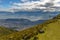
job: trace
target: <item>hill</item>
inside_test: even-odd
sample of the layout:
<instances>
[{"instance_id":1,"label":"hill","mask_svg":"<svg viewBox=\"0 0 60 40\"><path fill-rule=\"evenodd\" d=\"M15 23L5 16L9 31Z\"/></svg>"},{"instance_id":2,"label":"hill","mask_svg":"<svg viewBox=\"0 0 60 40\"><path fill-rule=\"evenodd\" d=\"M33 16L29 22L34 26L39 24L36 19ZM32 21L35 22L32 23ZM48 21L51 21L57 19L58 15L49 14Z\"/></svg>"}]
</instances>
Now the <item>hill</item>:
<instances>
[{"instance_id":1,"label":"hill","mask_svg":"<svg viewBox=\"0 0 60 40\"><path fill-rule=\"evenodd\" d=\"M6 28L2 26L0 26L0 37L6 35L10 34L14 32L15 32L17 31Z\"/></svg>"},{"instance_id":2,"label":"hill","mask_svg":"<svg viewBox=\"0 0 60 40\"><path fill-rule=\"evenodd\" d=\"M5 36L1 37L0 40L60 40L60 15L59 15L55 17L54 18L47 21L42 24L39 24L35 26L22 31L18 32Z\"/></svg>"}]
</instances>

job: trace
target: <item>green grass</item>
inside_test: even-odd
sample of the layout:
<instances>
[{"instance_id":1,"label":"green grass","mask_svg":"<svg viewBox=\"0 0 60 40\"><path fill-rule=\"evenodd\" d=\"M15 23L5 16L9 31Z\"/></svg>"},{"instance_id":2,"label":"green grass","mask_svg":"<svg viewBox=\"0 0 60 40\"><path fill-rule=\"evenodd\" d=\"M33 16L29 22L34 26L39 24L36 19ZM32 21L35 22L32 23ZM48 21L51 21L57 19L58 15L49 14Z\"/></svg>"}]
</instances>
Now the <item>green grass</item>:
<instances>
[{"instance_id":1,"label":"green grass","mask_svg":"<svg viewBox=\"0 0 60 40\"><path fill-rule=\"evenodd\" d=\"M0 26L0 37L6 35L10 34L14 32L15 32L17 31L6 28L2 26Z\"/></svg>"},{"instance_id":2,"label":"green grass","mask_svg":"<svg viewBox=\"0 0 60 40\"><path fill-rule=\"evenodd\" d=\"M39 39L40 40L60 40L60 22L57 21L57 22L49 24L47 26L46 30L44 34L39 34L37 35Z\"/></svg>"}]
</instances>

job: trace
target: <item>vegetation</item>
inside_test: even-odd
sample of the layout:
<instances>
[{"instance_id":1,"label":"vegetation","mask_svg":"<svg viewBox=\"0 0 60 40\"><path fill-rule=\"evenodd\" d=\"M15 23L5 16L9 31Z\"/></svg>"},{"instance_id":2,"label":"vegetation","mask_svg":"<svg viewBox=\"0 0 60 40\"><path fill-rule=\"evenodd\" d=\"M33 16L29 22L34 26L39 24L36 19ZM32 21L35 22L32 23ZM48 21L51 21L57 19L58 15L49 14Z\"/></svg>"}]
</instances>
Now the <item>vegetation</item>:
<instances>
[{"instance_id":1,"label":"vegetation","mask_svg":"<svg viewBox=\"0 0 60 40\"><path fill-rule=\"evenodd\" d=\"M47 21L42 24L35 25L35 26L21 31L17 32L7 35L0 37L0 40L60 40L60 15L59 15L55 17L54 18Z\"/></svg>"},{"instance_id":2,"label":"vegetation","mask_svg":"<svg viewBox=\"0 0 60 40\"><path fill-rule=\"evenodd\" d=\"M0 37L6 35L10 34L14 32L15 32L17 31L6 28L2 26L0 26Z\"/></svg>"}]
</instances>

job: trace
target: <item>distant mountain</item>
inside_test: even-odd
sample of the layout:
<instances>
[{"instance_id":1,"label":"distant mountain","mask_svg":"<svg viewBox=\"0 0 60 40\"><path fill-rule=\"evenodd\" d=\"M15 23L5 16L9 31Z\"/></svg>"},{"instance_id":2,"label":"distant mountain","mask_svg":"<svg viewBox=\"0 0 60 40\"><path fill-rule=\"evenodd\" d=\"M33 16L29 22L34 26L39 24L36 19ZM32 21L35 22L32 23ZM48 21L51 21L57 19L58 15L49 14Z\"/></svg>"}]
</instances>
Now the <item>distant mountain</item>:
<instances>
[{"instance_id":1,"label":"distant mountain","mask_svg":"<svg viewBox=\"0 0 60 40\"><path fill-rule=\"evenodd\" d=\"M60 12L60 11L48 12L47 11L45 12L41 10L39 11L30 11L32 12L28 11L19 11L12 13L14 12L12 12L0 11L0 14L4 14L11 15L22 15L26 14L26 15L30 16L34 15L32 16L39 16L45 14L43 15L47 15L47 13L52 14L59 14Z\"/></svg>"},{"instance_id":2,"label":"distant mountain","mask_svg":"<svg viewBox=\"0 0 60 40\"><path fill-rule=\"evenodd\" d=\"M20 30L24 28L28 28L35 25L43 23L44 21L46 21L46 20L31 21L27 19L0 19L0 26L4 26L11 29L14 29L14 30ZM18 16L19 15L20 16L20 15L23 15L26 14L27 16L39 16L42 15L42 16L47 16L47 15L50 15L50 17L53 17L60 13L60 11L59 12L56 12L56 11L55 12L45 12L41 10L40 11L32 11L32 12L30 12L28 11L28 12L27 11L18 11L18 12L14 12L13 14L12 12L5 12L5 11L0 11L0 14L4 16L5 15L6 17L7 15L14 15L14 16L17 15ZM51 16L50 14L52 14ZM48 13L50 13L48 14ZM3 15L3 14L5 14ZM10 18L10 17L9 18Z\"/></svg>"},{"instance_id":3,"label":"distant mountain","mask_svg":"<svg viewBox=\"0 0 60 40\"><path fill-rule=\"evenodd\" d=\"M39 20L37 21L32 22L35 24L35 25L44 23L44 22L48 20Z\"/></svg>"},{"instance_id":4,"label":"distant mountain","mask_svg":"<svg viewBox=\"0 0 60 40\"><path fill-rule=\"evenodd\" d=\"M0 19L0 26L4 26L11 29L18 30L19 30L31 27L32 26L43 23L43 22L47 20L41 20L35 21L31 21L27 19Z\"/></svg>"},{"instance_id":5,"label":"distant mountain","mask_svg":"<svg viewBox=\"0 0 60 40\"><path fill-rule=\"evenodd\" d=\"M33 27L20 31L13 34L12 34L5 36L1 37L0 40L60 40L60 15L57 16L52 19L48 20L42 24L39 24Z\"/></svg>"}]
</instances>

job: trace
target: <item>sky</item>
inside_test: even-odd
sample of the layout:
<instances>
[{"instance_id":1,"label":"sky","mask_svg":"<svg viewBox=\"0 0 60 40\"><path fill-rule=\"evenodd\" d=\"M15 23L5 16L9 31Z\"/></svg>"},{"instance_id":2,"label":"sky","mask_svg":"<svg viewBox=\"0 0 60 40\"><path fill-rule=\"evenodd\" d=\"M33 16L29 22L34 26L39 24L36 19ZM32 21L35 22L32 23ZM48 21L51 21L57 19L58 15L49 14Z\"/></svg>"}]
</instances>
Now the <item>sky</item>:
<instances>
[{"instance_id":1,"label":"sky","mask_svg":"<svg viewBox=\"0 0 60 40\"><path fill-rule=\"evenodd\" d=\"M55 11L59 12L60 10L60 0L0 0L0 13L0 19L13 18L22 18L29 19L33 21L38 20L42 20L49 19L49 15L54 16L58 14L58 13L53 14L55 13L52 14L50 13L43 14L45 12L55 12ZM4 11L5 12L12 12L10 13L1 13L2 12ZM20 11L22 11L27 11L24 13ZM42 10L43 13L39 12L40 11ZM17 12L19 13L16 13ZM29 12L31 13L28 13Z\"/></svg>"}]
</instances>

